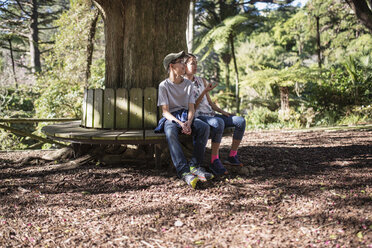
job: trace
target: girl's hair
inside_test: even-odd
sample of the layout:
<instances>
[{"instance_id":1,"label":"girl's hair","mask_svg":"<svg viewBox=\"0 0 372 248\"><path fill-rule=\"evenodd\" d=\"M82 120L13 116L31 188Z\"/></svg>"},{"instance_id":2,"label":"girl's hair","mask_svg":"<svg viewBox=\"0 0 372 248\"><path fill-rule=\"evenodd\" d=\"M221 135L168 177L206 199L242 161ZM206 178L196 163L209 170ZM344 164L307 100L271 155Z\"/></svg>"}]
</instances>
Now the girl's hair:
<instances>
[{"instance_id":1,"label":"girl's hair","mask_svg":"<svg viewBox=\"0 0 372 248\"><path fill-rule=\"evenodd\" d=\"M187 63L189 59L194 58L196 61L197 59L197 58L194 54L190 53L187 53L185 57L186 59L185 58L185 63Z\"/></svg>"}]
</instances>

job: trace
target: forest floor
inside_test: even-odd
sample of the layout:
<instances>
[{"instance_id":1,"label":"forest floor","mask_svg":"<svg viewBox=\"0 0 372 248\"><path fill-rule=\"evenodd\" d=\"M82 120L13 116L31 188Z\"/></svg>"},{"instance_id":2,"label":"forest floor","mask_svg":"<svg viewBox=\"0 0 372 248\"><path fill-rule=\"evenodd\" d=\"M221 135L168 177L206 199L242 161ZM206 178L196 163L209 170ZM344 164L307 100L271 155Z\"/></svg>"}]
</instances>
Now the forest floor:
<instances>
[{"instance_id":1,"label":"forest floor","mask_svg":"<svg viewBox=\"0 0 372 248\"><path fill-rule=\"evenodd\" d=\"M45 163L39 160L33 163L21 163L20 159L30 155L42 155L51 151L0 152L0 247L194 247L372 247L372 126L358 128L263 131L247 131L242 142L239 154L245 168L229 168L230 174L222 178L216 178L209 182L199 184L195 191L175 177L174 169L153 169L152 161L138 160L115 166L103 166L96 163L90 163L76 169L53 170L53 165L60 162ZM225 157L229 150L230 138L224 138L220 157Z\"/></svg>"}]
</instances>

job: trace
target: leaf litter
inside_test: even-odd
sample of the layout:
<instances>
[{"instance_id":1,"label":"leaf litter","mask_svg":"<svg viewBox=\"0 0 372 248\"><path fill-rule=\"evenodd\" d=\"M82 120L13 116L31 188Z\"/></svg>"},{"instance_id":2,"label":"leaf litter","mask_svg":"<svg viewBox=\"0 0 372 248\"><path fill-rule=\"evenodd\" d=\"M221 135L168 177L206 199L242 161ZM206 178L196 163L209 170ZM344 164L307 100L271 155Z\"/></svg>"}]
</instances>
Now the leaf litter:
<instances>
[{"instance_id":1,"label":"leaf litter","mask_svg":"<svg viewBox=\"0 0 372 248\"><path fill-rule=\"evenodd\" d=\"M241 168L231 167L228 176L198 185L197 190L192 190L175 177L174 170L165 168L155 169L150 165L145 167L145 161L105 167L98 166L93 162L85 166L68 170L42 170L42 166L35 171L35 164L20 164L23 158L31 153L35 156L48 156L47 151L17 152L0 152L0 247L194 247L372 247L372 188L372 130L344 130L329 132L320 130L298 131L247 131L238 153L245 167ZM224 158L229 152L230 138L223 138L220 157ZM206 155L205 165L209 163L210 149Z\"/></svg>"}]
</instances>

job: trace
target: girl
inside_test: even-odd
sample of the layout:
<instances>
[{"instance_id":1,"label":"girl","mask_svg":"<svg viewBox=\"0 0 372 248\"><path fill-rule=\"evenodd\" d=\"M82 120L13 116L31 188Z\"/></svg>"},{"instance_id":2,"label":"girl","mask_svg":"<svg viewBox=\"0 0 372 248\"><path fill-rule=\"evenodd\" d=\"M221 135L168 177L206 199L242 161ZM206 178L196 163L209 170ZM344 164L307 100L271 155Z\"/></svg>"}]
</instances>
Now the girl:
<instances>
[{"instance_id":1,"label":"girl","mask_svg":"<svg viewBox=\"0 0 372 248\"><path fill-rule=\"evenodd\" d=\"M203 121L209 124L212 142L212 152L210 168L215 175L229 174L219 159L219 148L223 133L225 127L235 127L230 153L224 163L230 165L244 166L239 160L237 155L237 151L245 131L245 119L240 116L235 116L219 108L211 99L208 92L217 86L210 83L207 83L205 79L195 76L197 69L197 60L195 55L188 53L186 60L186 72L185 77L193 82L194 87L195 107L195 118ZM215 111L216 111L222 114L216 114Z\"/></svg>"}]
</instances>

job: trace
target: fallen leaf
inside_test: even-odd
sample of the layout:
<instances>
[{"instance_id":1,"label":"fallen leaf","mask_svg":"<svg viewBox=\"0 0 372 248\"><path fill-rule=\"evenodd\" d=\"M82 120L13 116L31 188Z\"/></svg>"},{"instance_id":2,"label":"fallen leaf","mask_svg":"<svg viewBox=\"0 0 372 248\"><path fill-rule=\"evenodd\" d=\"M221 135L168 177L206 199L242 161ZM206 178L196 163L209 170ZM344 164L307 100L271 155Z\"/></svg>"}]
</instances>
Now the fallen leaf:
<instances>
[{"instance_id":1,"label":"fallen leaf","mask_svg":"<svg viewBox=\"0 0 372 248\"><path fill-rule=\"evenodd\" d=\"M331 234L330 237L332 239L337 239L337 235L333 234Z\"/></svg>"},{"instance_id":2,"label":"fallen leaf","mask_svg":"<svg viewBox=\"0 0 372 248\"><path fill-rule=\"evenodd\" d=\"M202 240L199 240L194 242L196 245L202 245L204 242Z\"/></svg>"}]
</instances>

